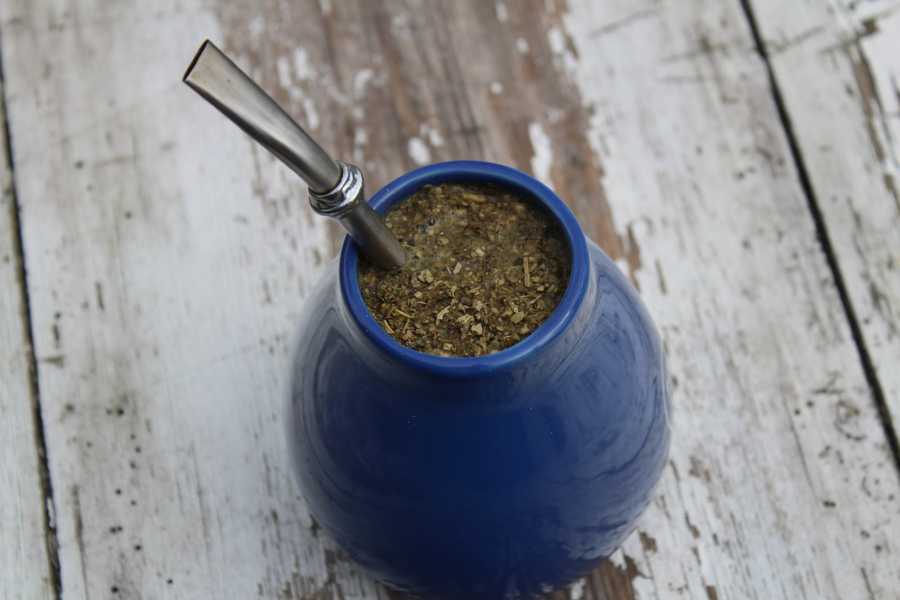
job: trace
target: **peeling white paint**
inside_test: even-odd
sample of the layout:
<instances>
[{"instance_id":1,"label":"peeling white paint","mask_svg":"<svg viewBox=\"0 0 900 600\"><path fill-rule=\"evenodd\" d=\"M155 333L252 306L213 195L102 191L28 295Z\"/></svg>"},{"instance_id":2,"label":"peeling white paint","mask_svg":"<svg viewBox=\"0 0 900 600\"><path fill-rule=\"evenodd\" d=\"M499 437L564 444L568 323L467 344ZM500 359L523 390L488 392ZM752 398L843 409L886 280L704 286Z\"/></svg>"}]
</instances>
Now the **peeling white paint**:
<instances>
[{"instance_id":1,"label":"peeling white paint","mask_svg":"<svg viewBox=\"0 0 900 600\"><path fill-rule=\"evenodd\" d=\"M583 599L585 587L586 583L584 579L580 579L570 586L569 595L570 600L581 600Z\"/></svg>"},{"instance_id":2,"label":"peeling white paint","mask_svg":"<svg viewBox=\"0 0 900 600\"><path fill-rule=\"evenodd\" d=\"M363 162L365 149L368 142L368 135L366 130L361 127L356 127L354 131L353 148L353 159L357 164Z\"/></svg>"},{"instance_id":3,"label":"peeling white paint","mask_svg":"<svg viewBox=\"0 0 900 600\"><path fill-rule=\"evenodd\" d=\"M868 451L834 427L834 409L805 404L809 378L825 381L830 368L843 391L865 378L848 366L855 347L826 329L847 331L833 300L818 287L799 283L792 271L799 265L783 259L793 251L802 254L799 269L830 277L822 253L803 253L815 239L814 227L800 210L807 204L795 180L772 164L791 158L783 133L768 136L765 155L709 152L710 148L756 143L741 131L779 121L768 90L761 90L746 73L759 73L748 56L737 52L717 53L714 68L705 56L686 60L684 71L720 77L722 94L710 94L703 79L671 86L648 74L657 73L669 48L682 43L694 48L703 34L713 46L736 43L726 27L707 29L698 3L667 3L659 18L632 22L628 35L599 37L585 10L566 13L560 34L547 32L554 52L573 44L585 59L576 61L574 77L584 103L598 107L591 115L587 136L604 169L603 188L616 224L637 223L652 216L654 227L633 231L644 268L633 275L667 343L670 372L682 383L673 393L681 410L673 414L673 444L669 464L653 505L641 518L641 528L659 541L660 553L646 550L640 537L632 534L611 560L621 573L640 573L631 581L637 598L665 596L677 586L697 591L714 584L719 596L801 597L805 585L817 587L817 597L866 597L869 583L877 598L896 581L896 568L872 550L874 542L857 534L864 529L874 540L885 528L874 515L897 526L896 513L861 489L879 466ZM852 64L845 71L842 51L826 57L812 50L835 42L819 35L809 51L773 52L772 58L792 115L813 178L840 198L876 196L854 176L852 156L836 158L836 152L863 153L854 141L867 134L842 125L850 105L841 77L853 78ZM764 39L799 39L830 18L821 4L752 0ZM737 579L743 559L720 551L728 545L745 548L757 566L803 564L804 581L778 577ZM759 416L758 439L747 440L744 416L726 419L711 415L731 393L743 396L737 405ZM729 175L749 164L765 174L750 185ZM689 472L700 457L711 466L712 484ZM703 144L703 154L672 162L672 153ZM751 469L758 458L768 466L749 479L725 474ZM823 448L840 449L840 464L816 458ZM716 3L732 24L744 18L739 9ZM826 496L846 519L831 519L821 505ZM728 375L731 354L742 357L737 376ZM764 227L792 233L783 239L766 236ZM814 171L819 143L831 148ZM711 429L725 453L706 446ZM714 228L721 233L713 244L699 233ZM805 320L810 313L828 323L810 327ZM683 559L672 560L671 548L688 548ZM853 223L852 215L835 212L836 222ZM851 248L860 230L835 247ZM845 539L848 547L835 551L830 539ZM627 261L620 260L616 267L629 277ZM866 421L877 431L877 410ZM720 340L719 355L704 350ZM806 468L812 473L807 478L790 475ZM755 385L770 386L775 400ZM846 202L826 202L829 212ZM630 73L611 82L610 73ZM613 150L603 151L602 134ZM720 476L733 488L717 485ZM784 13L795 16L789 28Z\"/></svg>"},{"instance_id":4,"label":"peeling white paint","mask_svg":"<svg viewBox=\"0 0 900 600\"><path fill-rule=\"evenodd\" d=\"M39 264L34 273L70 273L72 277L34 277L61 282L58 300L47 294L33 300L40 314L82 314L81 301L89 301L82 327L63 321L65 368L60 363L55 384L41 383L53 399L53 415L62 414L62 403L74 398L78 409L53 420L47 439L53 474L65 474L52 523L61 532L60 567L64 598L106 597L121 572L134 574L126 589L134 597L152 597L164 588L205 596L246 598L257 595L262 580L265 594L276 597L284 581L297 582L296 595L314 595L326 578L323 543L299 523L310 520L292 479L277 418L283 390L289 389L290 357L300 302L323 270L334 246L328 225L296 196L303 185L275 159L243 135L224 135L220 115L198 99L158 91L184 68L200 32L216 41L263 26L259 48L273 32L272 9L259 9L266 21L248 19L223 31L210 10L197 10L197 2L183 2L184 11L155 13L155 3L121 3L114 25L91 28L91 37L105 51L92 57L88 68L75 52L47 52L48 44L72 49L84 31L64 23L50 35L25 35L3 29L3 57L10 59L4 90L21 99L31 88L32 58L46 57L54 76L44 83L66 90L57 106L81 106L91 101L96 136L77 120L52 117L38 124L33 121L33 102L15 106L17 131L34 130L33 143L17 143L17 168L33 169L23 177L22 202L34 197L32 182L53 182L46 174L76 173L69 160L62 164L59 148L70 147L87 166L115 157L104 170L88 175L95 199L105 207L111 199L134 213L130 235L112 236L113 221L97 226L95 210L61 212L48 194L48 214L65 215L39 228L53 239L70 239L66 231L89 230L108 243L101 258L72 237L66 253L37 252L63 262ZM27 367L16 321L6 319L7 309L17 318L20 286L3 266L7 210L0 210L0 329L5 334L0 345L0 481L0 588L29 599L56 597L45 568L43 500L35 480L23 477L27 458L17 447L34 438L14 423L27 423L30 411L18 412L15 400L28 397ZM125 345L146 358L133 373L137 382L160 382L166 394L136 388L101 367L94 379L79 378L96 358L102 366L126 358L115 349ZM127 315L135 307L122 290L139 297L148 337L134 338L113 318L105 319L94 295L75 294L66 282L103 286L102 297L109 315ZM228 540L211 528L206 535L177 523L210 521L228 510L228 490L235 490L247 511L233 511L235 536ZM269 86L304 92L293 66L294 45L270 58ZM85 451L83 431L96 432L94 451L105 466L104 476L79 468ZM341 588L353 590L357 598L376 598L375 584L357 575L339 575ZM183 549L205 546L212 556L236 556L225 582L214 564ZM232 422L216 421L208 402L190 402L195 384L220 401ZM259 76L262 68L246 43L229 46L237 63ZM102 397L121 399L127 415L116 424L93 419L107 408ZM179 450L168 439L187 439L183 471L157 450ZM175 363L190 371L192 383L173 383L162 374ZM84 544L74 544L73 505L85 515ZM109 97L130 105L153 96L147 111L126 111L102 99ZM174 490L177 482L196 492L201 501L180 503ZM134 78L107 77L127 64L146 67ZM135 134L97 139L115 122ZM27 160L41 141L49 150L43 163ZM290 559L275 550L282 533L290 542ZM131 247L142 247L150 260L130 261ZM162 173L167 177L141 183L137 174ZM122 535L95 535L102 528L121 526ZM238 547L271 549L265 560L258 551L242 553ZM304 119L301 99L287 107ZM263 472L272 476L266 493L260 493ZM174 524L172 528L146 527L150 521ZM119 450L120 460L106 460L108 450ZM78 436L77 451L67 452L74 434ZM228 283L240 280L246 285L241 293ZM221 469L220 458L242 469ZM254 447L247 453L236 440L248 441ZM13 8L0 0L5 20ZM23 385L17 383L17 365L22 364ZM244 403L247 397L265 398L266 402ZM159 127L162 117L169 118L171 127ZM162 416L178 412L178 423ZM225 476L221 488L212 473ZM286 517L258 520L261 514ZM72 394L55 395L61 387Z\"/></svg>"},{"instance_id":5,"label":"peeling white paint","mask_svg":"<svg viewBox=\"0 0 900 600\"><path fill-rule=\"evenodd\" d=\"M803 47L772 53L772 63L784 94L810 176L816 187L828 191L828 200L819 203L837 254L838 264L846 280L850 299L859 315L862 334L896 426L900 424L900 337L896 334L900 327L900 270L900 205L895 188L900 182L900 12L897 0L869 0L865 2L834 0L825 3L785 9L775 0L757 0L760 26L765 37L807 41ZM878 585L873 583L875 597L880 597ZM813 46L822 49L817 61ZM893 581L900 581L900 571Z\"/></svg>"},{"instance_id":6,"label":"peeling white paint","mask_svg":"<svg viewBox=\"0 0 900 600\"><path fill-rule=\"evenodd\" d=\"M319 116L314 103L310 98L304 98L303 103L304 111L306 115L306 124L310 129L315 130L319 129L320 121Z\"/></svg>"},{"instance_id":7,"label":"peeling white paint","mask_svg":"<svg viewBox=\"0 0 900 600\"><path fill-rule=\"evenodd\" d=\"M313 79L316 75L315 69L310 61L307 53L305 49L301 47L295 49L293 57L294 67L294 71L300 81Z\"/></svg>"},{"instance_id":8,"label":"peeling white paint","mask_svg":"<svg viewBox=\"0 0 900 600\"><path fill-rule=\"evenodd\" d=\"M501 82L497 81L492 81L489 87L490 92L495 95L500 95L504 91L504 87Z\"/></svg>"},{"instance_id":9,"label":"peeling white paint","mask_svg":"<svg viewBox=\"0 0 900 600\"><path fill-rule=\"evenodd\" d=\"M609 561L618 568L623 570L627 568L624 552L623 550L619 549L609 557ZM617 261L617 265L626 275L628 274L627 265L624 261Z\"/></svg>"},{"instance_id":10,"label":"peeling white paint","mask_svg":"<svg viewBox=\"0 0 900 600\"><path fill-rule=\"evenodd\" d=\"M502 23L507 22L509 17L507 8L504 2L502 0L495 2L495 10L498 21Z\"/></svg>"},{"instance_id":11,"label":"peeling white paint","mask_svg":"<svg viewBox=\"0 0 900 600\"><path fill-rule=\"evenodd\" d=\"M556 54L561 54L565 49L565 44L564 35L558 27L554 26L548 30L548 38L552 52Z\"/></svg>"},{"instance_id":12,"label":"peeling white paint","mask_svg":"<svg viewBox=\"0 0 900 600\"><path fill-rule=\"evenodd\" d=\"M408 151L409 155L416 164L423 165L430 163L431 159L431 154L427 145L419 137L412 137L408 143Z\"/></svg>"},{"instance_id":13,"label":"peeling white paint","mask_svg":"<svg viewBox=\"0 0 900 600\"><path fill-rule=\"evenodd\" d=\"M565 35L559 27L553 26L548 31L548 39L551 50L555 56L561 60L564 67L568 72L573 73L577 66L575 56L569 48L566 42Z\"/></svg>"},{"instance_id":14,"label":"peeling white paint","mask_svg":"<svg viewBox=\"0 0 900 600\"><path fill-rule=\"evenodd\" d=\"M432 147L440 147L444 145L445 141L442 135L438 129L428 124L423 124L420 128L420 136L426 139Z\"/></svg>"},{"instance_id":15,"label":"peeling white paint","mask_svg":"<svg viewBox=\"0 0 900 600\"><path fill-rule=\"evenodd\" d=\"M519 53L524 54L529 52L529 46L528 41L520 37L516 39L516 48Z\"/></svg>"},{"instance_id":16,"label":"peeling white paint","mask_svg":"<svg viewBox=\"0 0 900 600\"><path fill-rule=\"evenodd\" d=\"M289 60L286 57L282 56L276 60L276 68L279 84L283 89L289 89L292 85L292 79Z\"/></svg>"},{"instance_id":17,"label":"peeling white paint","mask_svg":"<svg viewBox=\"0 0 900 600\"><path fill-rule=\"evenodd\" d=\"M550 139L539 122L532 122L529 126L529 137L533 148L532 171L537 178L549 185L552 162L552 147Z\"/></svg>"},{"instance_id":18,"label":"peeling white paint","mask_svg":"<svg viewBox=\"0 0 900 600\"><path fill-rule=\"evenodd\" d=\"M367 86L372 80L374 76L374 70L367 68L359 70L354 76L353 81L353 93L355 97L360 98L365 94Z\"/></svg>"}]
</instances>

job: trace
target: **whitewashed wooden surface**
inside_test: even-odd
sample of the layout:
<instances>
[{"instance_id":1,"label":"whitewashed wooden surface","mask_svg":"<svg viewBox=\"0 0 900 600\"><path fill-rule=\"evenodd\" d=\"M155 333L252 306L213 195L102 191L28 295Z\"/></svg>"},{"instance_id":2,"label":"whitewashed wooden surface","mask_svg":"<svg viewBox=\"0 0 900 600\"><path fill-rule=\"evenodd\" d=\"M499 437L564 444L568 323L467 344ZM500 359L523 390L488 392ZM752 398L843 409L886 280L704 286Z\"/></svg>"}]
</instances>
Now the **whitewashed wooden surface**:
<instances>
[{"instance_id":1,"label":"whitewashed wooden surface","mask_svg":"<svg viewBox=\"0 0 900 600\"><path fill-rule=\"evenodd\" d=\"M338 240L336 232L309 213L300 183L182 86L179 75L203 36L219 41L331 149L367 167L371 190L419 163L455 158L482 158L518 165L550 183L574 207L586 229L632 275L664 335L673 381L675 414L672 459L656 501L620 554L559 598L891 598L900 595L900 481L872 382L889 406L898 406L890 360L896 351L897 274L885 261L900 254L890 204L867 130L864 98L818 101L801 85L842 88L847 69L815 58L795 64L776 48L782 31L803 32L804 8L812 26L841 27L845 8L825 1L794 4L781 19L775 2L752 1L874 372L868 380L773 99L773 91L741 3L732 0L519 2L182 2L126 3L8 0L0 5L0 37L47 451L51 479L63 598L384 598L389 594L354 569L311 521L288 473L280 421L291 333L303 299ZM49 581L47 561L28 560L29 576L0 579L15 595L39 597L19 581ZM30 416L25 356L0 374L18 383L16 414ZM41 501L1 523L43 538ZM826 200L836 186L855 199L861 225ZM12 470L14 480L39 483L33 462ZM19 298L14 279L0 300ZM871 279L887 300L867 296ZM26 420L12 427L19 437L34 424ZM894 322L872 311L891 305ZM0 245L15 238L0 226ZM818 148L826 133L833 153Z\"/></svg>"},{"instance_id":2,"label":"whitewashed wooden surface","mask_svg":"<svg viewBox=\"0 0 900 600\"><path fill-rule=\"evenodd\" d=\"M5 141L0 131L0 597L12 600L49 599L54 597L47 544L47 525L33 410L28 340L21 282L21 264L16 233L14 191ZM4 109L0 103L0 123L4 122Z\"/></svg>"},{"instance_id":3,"label":"whitewashed wooden surface","mask_svg":"<svg viewBox=\"0 0 900 600\"><path fill-rule=\"evenodd\" d=\"M845 0L811 3L787 3L776 0L753 0L759 20L810 177L813 190L835 249L835 253L868 353L895 424L900 423L900 307L900 108L900 2L883 0L863 2Z\"/></svg>"}]
</instances>

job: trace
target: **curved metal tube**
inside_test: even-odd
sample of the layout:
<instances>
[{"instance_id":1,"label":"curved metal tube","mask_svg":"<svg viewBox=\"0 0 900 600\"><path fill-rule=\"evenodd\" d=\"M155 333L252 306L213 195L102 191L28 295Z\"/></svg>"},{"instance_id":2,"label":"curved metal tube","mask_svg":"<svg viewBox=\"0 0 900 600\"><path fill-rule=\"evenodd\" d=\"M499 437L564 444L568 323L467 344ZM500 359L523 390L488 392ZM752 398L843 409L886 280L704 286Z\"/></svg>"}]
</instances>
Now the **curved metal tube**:
<instances>
[{"instance_id":1,"label":"curved metal tube","mask_svg":"<svg viewBox=\"0 0 900 600\"><path fill-rule=\"evenodd\" d=\"M271 152L306 181L310 188L317 192L327 192L337 184L341 175L341 169L335 162L278 104L211 42L207 40L202 45L184 75L183 81L212 104L233 122Z\"/></svg>"},{"instance_id":2,"label":"curved metal tube","mask_svg":"<svg viewBox=\"0 0 900 600\"><path fill-rule=\"evenodd\" d=\"M383 268L397 268L405 262L404 250L376 212L365 202L362 173L355 167L333 160L276 102L210 41L205 40L183 76L183 81L214 106L228 118L305 180L309 188L311 206L317 213L338 219L344 226L368 258Z\"/></svg>"}]
</instances>

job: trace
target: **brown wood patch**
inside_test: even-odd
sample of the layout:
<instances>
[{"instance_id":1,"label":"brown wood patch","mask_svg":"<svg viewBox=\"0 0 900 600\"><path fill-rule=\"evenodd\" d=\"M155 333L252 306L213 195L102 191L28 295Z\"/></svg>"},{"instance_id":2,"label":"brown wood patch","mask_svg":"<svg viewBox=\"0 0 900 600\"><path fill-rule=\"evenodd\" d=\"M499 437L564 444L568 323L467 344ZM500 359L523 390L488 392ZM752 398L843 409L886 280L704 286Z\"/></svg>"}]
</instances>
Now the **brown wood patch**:
<instances>
[{"instance_id":1,"label":"brown wood patch","mask_svg":"<svg viewBox=\"0 0 900 600\"><path fill-rule=\"evenodd\" d=\"M502 23L494 3L473 1L419 5L412 3L330 3L326 12L320 3L266 0L251 10L229 3L219 6L225 33L224 49L236 57L334 156L355 162L364 168L370 193L421 163L457 159L489 160L512 165L531 174L535 151L528 128L537 126L550 143L549 185L573 208L589 236L600 244L613 259L625 258L632 269L639 268L639 250L633 238L620 239L602 186L603 168L587 137L591 108L583 104L578 87L548 39L547 31L552 28L562 32L565 51L577 57L577 50L563 30L564 1L528 0L504 11Z\"/></svg>"}]
</instances>

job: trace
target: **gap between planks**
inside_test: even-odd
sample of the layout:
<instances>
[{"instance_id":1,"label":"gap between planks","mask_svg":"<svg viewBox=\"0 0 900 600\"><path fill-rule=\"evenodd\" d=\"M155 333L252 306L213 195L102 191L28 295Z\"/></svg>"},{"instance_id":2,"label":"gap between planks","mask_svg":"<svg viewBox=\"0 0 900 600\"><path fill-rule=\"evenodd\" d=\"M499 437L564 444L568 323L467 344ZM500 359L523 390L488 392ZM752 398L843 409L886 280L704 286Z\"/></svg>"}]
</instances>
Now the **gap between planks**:
<instances>
[{"instance_id":1,"label":"gap between planks","mask_svg":"<svg viewBox=\"0 0 900 600\"><path fill-rule=\"evenodd\" d=\"M894 428L883 387L879 381L873 360L866 344L856 312L850 298L845 279L839 266L832 241L815 192L811 183L809 172L778 82L774 72L769 53L760 31L750 0L739 0L748 21L756 49L764 63L777 113L785 135L802 190L814 223L818 240L834 279L842 307L846 315L854 343L859 356L866 381L874 399L895 466L900 473L900 443L897 432Z\"/></svg>"},{"instance_id":2,"label":"gap between planks","mask_svg":"<svg viewBox=\"0 0 900 600\"><path fill-rule=\"evenodd\" d=\"M50 580L53 596L59 600L62 598L61 575L55 519L56 509L52 482L50 477L36 358L34 347L32 316L21 222L21 206L18 200L9 116L7 109L4 63L2 51L0 51L0 113L2 117L0 139L5 148L7 168L10 174L10 217L13 235L13 257L17 274L17 282L22 305L22 323L24 331L27 353L26 357L29 398L34 426L35 443L38 461L44 532L45 552L49 566Z\"/></svg>"}]
</instances>

